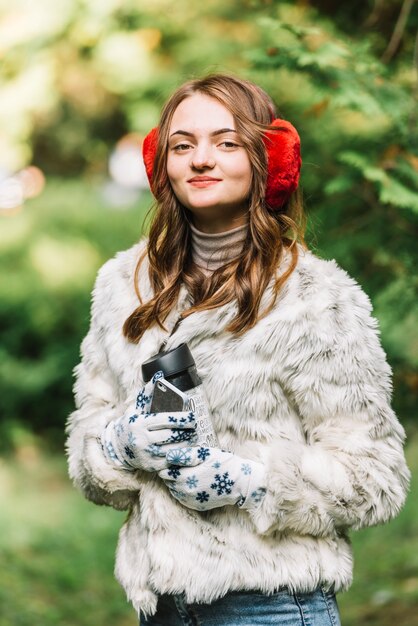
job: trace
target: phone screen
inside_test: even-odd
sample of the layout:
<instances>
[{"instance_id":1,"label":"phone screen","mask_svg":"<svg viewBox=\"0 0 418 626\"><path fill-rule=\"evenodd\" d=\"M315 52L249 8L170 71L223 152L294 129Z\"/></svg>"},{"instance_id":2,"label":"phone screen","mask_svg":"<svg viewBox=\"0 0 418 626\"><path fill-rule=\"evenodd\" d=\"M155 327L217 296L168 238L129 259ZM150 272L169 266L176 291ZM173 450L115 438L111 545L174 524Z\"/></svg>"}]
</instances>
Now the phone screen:
<instances>
[{"instance_id":1,"label":"phone screen","mask_svg":"<svg viewBox=\"0 0 418 626\"><path fill-rule=\"evenodd\" d=\"M187 410L188 406L188 396L163 379L159 379L155 385L151 406L151 412L157 413L162 412L178 411Z\"/></svg>"}]
</instances>

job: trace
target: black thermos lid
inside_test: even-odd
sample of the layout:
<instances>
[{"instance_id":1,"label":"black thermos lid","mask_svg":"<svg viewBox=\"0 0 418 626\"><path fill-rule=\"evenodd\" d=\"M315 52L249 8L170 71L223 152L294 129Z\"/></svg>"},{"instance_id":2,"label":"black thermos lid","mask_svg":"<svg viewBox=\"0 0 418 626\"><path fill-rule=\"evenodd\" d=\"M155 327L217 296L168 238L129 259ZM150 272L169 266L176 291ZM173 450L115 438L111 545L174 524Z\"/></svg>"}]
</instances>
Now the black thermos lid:
<instances>
[{"instance_id":1,"label":"black thermos lid","mask_svg":"<svg viewBox=\"0 0 418 626\"><path fill-rule=\"evenodd\" d=\"M157 371L162 370L166 379L176 378L191 368L195 369L195 362L193 357L187 344L184 343L173 349L153 356L142 364L142 376L144 381L148 382Z\"/></svg>"}]
</instances>

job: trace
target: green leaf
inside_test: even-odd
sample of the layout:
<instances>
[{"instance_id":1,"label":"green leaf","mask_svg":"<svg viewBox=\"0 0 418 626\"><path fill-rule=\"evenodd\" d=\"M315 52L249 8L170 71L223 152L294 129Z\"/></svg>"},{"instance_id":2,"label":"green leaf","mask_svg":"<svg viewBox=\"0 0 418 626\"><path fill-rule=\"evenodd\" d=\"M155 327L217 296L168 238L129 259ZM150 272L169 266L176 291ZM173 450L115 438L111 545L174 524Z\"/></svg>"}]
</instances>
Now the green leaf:
<instances>
[{"instance_id":1,"label":"green leaf","mask_svg":"<svg viewBox=\"0 0 418 626\"><path fill-rule=\"evenodd\" d=\"M353 177L347 174L343 174L333 178L325 185L324 190L325 194L329 196L335 194L345 193L351 190L353 186L354 182Z\"/></svg>"},{"instance_id":2,"label":"green leaf","mask_svg":"<svg viewBox=\"0 0 418 626\"><path fill-rule=\"evenodd\" d=\"M388 203L406 209L410 209L418 215L418 193L411 190L394 178L387 175L381 185L379 199L384 203Z\"/></svg>"},{"instance_id":3,"label":"green leaf","mask_svg":"<svg viewBox=\"0 0 418 626\"><path fill-rule=\"evenodd\" d=\"M365 179L376 184L378 191L378 196L380 201L385 204L391 204L398 207L406 209L411 209L414 213L418 213L418 193L407 187L394 177L389 175L385 170L376 166L370 164L365 157L356 152L349 151L339 154L338 159L342 162L350 165L362 173Z\"/></svg>"}]
</instances>

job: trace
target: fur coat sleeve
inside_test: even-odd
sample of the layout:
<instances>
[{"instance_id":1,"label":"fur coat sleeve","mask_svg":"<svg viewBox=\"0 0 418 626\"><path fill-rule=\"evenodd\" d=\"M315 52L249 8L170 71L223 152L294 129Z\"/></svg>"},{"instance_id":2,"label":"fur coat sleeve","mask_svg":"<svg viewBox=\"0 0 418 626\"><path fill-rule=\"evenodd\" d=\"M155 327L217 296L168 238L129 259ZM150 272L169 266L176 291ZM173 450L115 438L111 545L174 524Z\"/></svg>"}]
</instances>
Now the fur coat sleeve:
<instances>
[{"instance_id":1,"label":"fur coat sleeve","mask_svg":"<svg viewBox=\"0 0 418 626\"><path fill-rule=\"evenodd\" d=\"M289 529L303 535L323 536L349 528L358 528L385 522L397 514L404 502L409 480L403 452L404 432L390 406L391 386L391 373L379 341L376 319L372 317L369 299L357 284L333 262L316 260L309 266L296 270L295 281L289 281L289 289L298 289L299 309L282 318L280 333L287 333L286 351L281 352L280 382L300 418L305 439L299 443L282 438L269 446L267 457L267 494L260 506L250 514L259 532L268 534Z\"/></svg>"},{"instance_id":2,"label":"fur coat sleeve","mask_svg":"<svg viewBox=\"0 0 418 626\"><path fill-rule=\"evenodd\" d=\"M98 275L93 293L93 300L90 330L81 344L81 362L75 369L76 382L74 386L76 410L69 416L67 427L67 446L69 473L76 486L82 490L87 498L98 504L106 504L122 510L129 508L138 495L140 487L140 472L132 472L114 467L103 454L99 437L107 424L112 420L123 415L127 407L127 400L121 396L121 389L113 378L104 344L107 334L102 325L103 312L110 297L112 282L109 278L114 272L115 258L103 265Z\"/></svg>"}]
</instances>

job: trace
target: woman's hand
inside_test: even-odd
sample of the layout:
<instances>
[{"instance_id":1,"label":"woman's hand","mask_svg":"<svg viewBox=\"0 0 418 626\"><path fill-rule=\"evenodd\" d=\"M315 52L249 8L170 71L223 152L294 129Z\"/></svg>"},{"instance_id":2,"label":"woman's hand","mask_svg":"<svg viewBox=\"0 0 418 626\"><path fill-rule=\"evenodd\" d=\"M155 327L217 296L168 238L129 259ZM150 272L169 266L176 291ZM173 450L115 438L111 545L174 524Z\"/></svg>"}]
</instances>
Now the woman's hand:
<instances>
[{"instance_id":1,"label":"woman's hand","mask_svg":"<svg viewBox=\"0 0 418 626\"><path fill-rule=\"evenodd\" d=\"M142 469L148 471L159 471L169 466L166 458L167 452L176 447L182 442L194 443L195 437L196 420L193 411L150 413L152 396L155 383L159 376L155 375L151 381L140 391L137 398L135 410L127 413L122 417L109 423L104 431L101 439L103 450L108 460L117 466L127 469Z\"/></svg>"},{"instance_id":2,"label":"woman's hand","mask_svg":"<svg viewBox=\"0 0 418 626\"><path fill-rule=\"evenodd\" d=\"M264 474L264 467L261 463L242 458L232 453L216 448L211 448L204 446L172 449L167 453L167 460L171 467L159 473L173 496L186 507L200 511L207 510L227 505L237 505L242 508L248 509L257 505L265 495Z\"/></svg>"}]
</instances>

